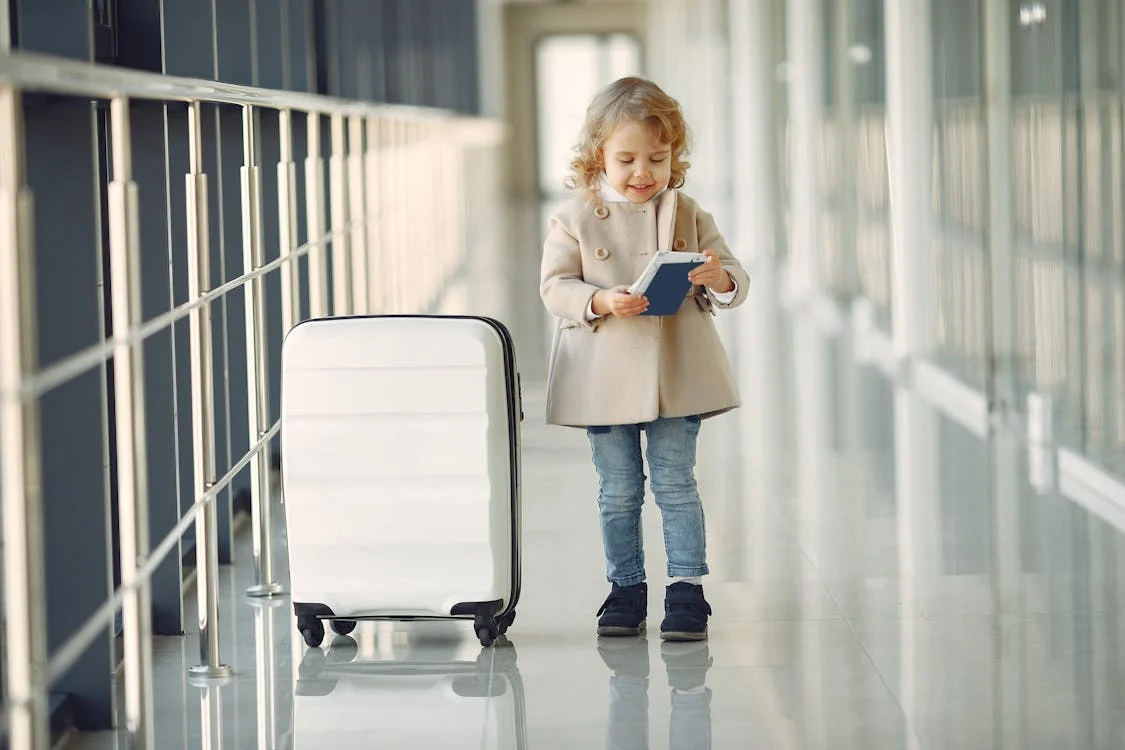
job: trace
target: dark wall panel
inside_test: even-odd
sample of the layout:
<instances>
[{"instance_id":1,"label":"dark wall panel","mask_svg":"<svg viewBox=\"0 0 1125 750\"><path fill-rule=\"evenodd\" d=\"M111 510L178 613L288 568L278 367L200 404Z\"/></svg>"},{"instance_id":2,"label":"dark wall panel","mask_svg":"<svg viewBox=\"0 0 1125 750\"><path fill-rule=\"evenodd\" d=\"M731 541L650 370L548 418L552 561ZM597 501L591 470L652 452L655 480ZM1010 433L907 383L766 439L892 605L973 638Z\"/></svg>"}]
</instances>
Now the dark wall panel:
<instances>
[{"instance_id":1,"label":"dark wall panel","mask_svg":"<svg viewBox=\"0 0 1125 750\"><path fill-rule=\"evenodd\" d=\"M24 114L28 181L34 196L34 232L37 273L37 329L40 362L45 365L100 341L99 236L99 206L94 111L88 102L30 97ZM40 403L48 652L55 652L110 594L111 564L106 473L103 458L107 438L103 416L105 388L100 371L91 371L48 393ZM93 59L91 10L87 0L17 0L15 35L19 48L86 61ZM70 696L74 719L80 729L109 729L113 719L111 647L108 636L98 638L74 667L51 687Z\"/></svg>"},{"instance_id":2,"label":"dark wall panel","mask_svg":"<svg viewBox=\"0 0 1125 750\"><path fill-rule=\"evenodd\" d=\"M288 75L286 73L283 54L282 5L285 0L256 0L255 6L256 10L255 25L257 57L257 85L265 88L278 89L286 88Z\"/></svg>"},{"instance_id":3,"label":"dark wall panel","mask_svg":"<svg viewBox=\"0 0 1125 750\"><path fill-rule=\"evenodd\" d=\"M282 0L286 13L283 32L287 37L288 50L289 88L296 91L312 91L315 83L314 34L314 16L311 5L312 0Z\"/></svg>"},{"instance_id":4,"label":"dark wall panel","mask_svg":"<svg viewBox=\"0 0 1125 750\"><path fill-rule=\"evenodd\" d=\"M307 156L307 117L303 114L293 115L293 156L296 167L296 199L297 233L296 244L300 245L308 242L307 233L305 167L305 160ZM298 278L303 281L299 285L302 315L308 316L309 305L307 289L308 269L308 256L306 255L296 264Z\"/></svg>"},{"instance_id":5,"label":"dark wall panel","mask_svg":"<svg viewBox=\"0 0 1125 750\"><path fill-rule=\"evenodd\" d=\"M96 184L95 137L90 103L59 102L27 109L26 118L26 148L29 185L35 197L36 287L40 363L45 365L101 341L98 234L98 207L92 195ZM110 594L107 501L105 494L103 386L100 374L94 370L56 389L42 398L40 410L48 629L48 650L52 653L82 625ZM74 668L54 685L55 689L72 695L77 725L87 729L108 729L113 721L109 638L100 636Z\"/></svg>"},{"instance_id":6,"label":"dark wall panel","mask_svg":"<svg viewBox=\"0 0 1125 750\"><path fill-rule=\"evenodd\" d=\"M409 9L399 2L387 2L384 7L382 22L382 41L385 46L387 63L387 101L400 104L411 102L411 79L413 75L411 56L415 41L411 35L412 31Z\"/></svg>"},{"instance_id":7,"label":"dark wall panel","mask_svg":"<svg viewBox=\"0 0 1125 750\"><path fill-rule=\"evenodd\" d=\"M313 2L313 28L312 33L315 76L313 83L315 93L330 95L337 89L335 66L334 45L338 43L337 27L335 22L336 14L323 3Z\"/></svg>"},{"instance_id":8,"label":"dark wall panel","mask_svg":"<svg viewBox=\"0 0 1125 750\"><path fill-rule=\"evenodd\" d=\"M214 80L216 74L214 8L213 3L196 0L163 0L165 74ZM186 238L186 197L185 176L188 171L188 133L186 108L175 104L169 108L168 153L173 298L178 305L188 299L188 274ZM177 325L175 340L177 391L180 430L179 435L180 509L190 507L203 489L194 485L192 447L190 333L187 320ZM212 275L211 288L219 284L219 221L216 197L216 132L213 109L207 107L203 117L204 171L209 174L209 217ZM217 501L219 563L228 564L231 558L230 495L227 491ZM215 396L213 419L215 454L226 457L226 401L219 398L223 381L213 369ZM190 570L195 564L195 526L185 532L183 544L184 566ZM225 361L219 338L212 336L212 366L221 374ZM215 317L221 318L221 306L212 305L212 331L216 330Z\"/></svg>"},{"instance_id":9,"label":"dark wall panel","mask_svg":"<svg viewBox=\"0 0 1125 750\"><path fill-rule=\"evenodd\" d=\"M436 101L434 86L435 38L433 33L439 15L444 11L428 0L421 0L409 4L408 13L413 40L411 59L413 71L412 101L433 105Z\"/></svg>"},{"instance_id":10,"label":"dark wall panel","mask_svg":"<svg viewBox=\"0 0 1125 750\"><path fill-rule=\"evenodd\" d=\"M165 39L164 58L165 72L172 75L196 78L211 79L215 77L213 13L211 3L198 0L163 0Z\"/></svg>"},{"instance_id":11,"label":"dark wall panel","mask_svg":"<svg viewBox=\"0 0 1125 750\"><path fill-rule=\"evenodd\" d=\"M160 7L156 0L117 0L118 37L117 64L127 67L155 72L162 71L162 63Z\"/></svg>"},{"instance_id":12,"label":"dark wall panel","mask_svg":"<svg viewBox=\"0 0 1125 750\"><path fill-rule=\"evenodd\" d=\"M444 0L341 0L317 8L315 19L316 56L320 90L335 96L413 105L446 107L469 113L479 112L479 91L476 30L477 20L475 3Z\"/></svg>"},{"instance_id":13,"label":"dark wall panel","mask_svg":"<svg viewBox=\"0 0 1125 750\"><path fill-rule=\"evenodd\" d=\"M166 105L168 199L170 232L168 250L171 266L168 276L171 284L171 307L186 303L189 299L188 282L186 195L186 175L189 168L187 106L177 103ZM193 426L191 396L191 376L190 321L185 318L174 325L172 348L173 356L175 404L178 413L177 456L178 482L178 517L195 502L196 496L204 490L194 485ZM190 527L184 538L184 548L188 553L194 540L194 527Z\"/></svg>"},{"instance_id":14,"label":"dark wall panel","mask_svg":"<svg viewBox=\"0 0 1125 750\"><path fill-rule=\"evenodd\" d=\"M164 119L164 106L156 103L134 103L131 108L134 179L138 187L140 207L141 288L143 320L149 320L169 310L169 244ZM173 378L171 329L150 336L144 343L145 417L147 428L147 470L151 543L155 546L179 522L180 513L177 481L178 459L177 449L190 455L190 446L177 445L175 414L177 406ZM155 634L174 635L182 632L180 589L181 575L178 556L173 554L157 570L152 577L153 629ZM190 418L190 410L183 417Z\"/></svg>"},{"instance_id":15,"label":"dark wall panel","mask_svg":"<svg viewBox=\"0 0 1125 750\"><path fill-rule=\"evenodd\" d=\"M332 6L332 14L335 38L330 44L328 52L332 59L332 65L335 69L335 86L333 95L345 98L356 98L358 94L358 87L355 74L357 49L355 38L357 28L363 21L359 19L354 9L354 0L341 0Z\"/></svg>"},{"instance_id":16,"label":"dark wall panel","mask_svg":"<svg viewBox=\"0 0 1125 750\"><path fill-rule=\"evenodd\" d=\"M224 282L243 274L243 254L240 169L243 163L242 113L236 108L221 108L220 113L221 158L215 181L221 180L221 186L217 186L221 199L223 261L225 265ZM245 296L240 288L226 295L226 323L222 336L225 340L226 352L225 370L222 379L216 381L217 399L224 390L224 382L229 385L230 463L220 456L217 474L222 476L245 454L249 447L247 402L245 314ZM249 469L244 469L232 485L236 488L249 488ZM217 337L216 346L223 339Z\"/></svg>"},{"instance_id":17,"label":"dark wall panel","mask_svg":"<svg viewBox=\"0 0 1125 750\"><path fill-rule=\"evenodd\" d=\"M15 0L17 24L16 34L19 48L86 61L92 60L92 21L89 0L53 0L47 3L40 0Z\"/></svg>"},{"instance_id":18,"label":"dark wall panel","mask_svg":"<svg viewBox=\"0 0 1125 750\"><path fill-rule=\"evenodd\" d=\"M279 123L277 114L272 111L262 111L259 120L260 165L262 204L262 227L263 257L265 264L280 257L278 210L278 179L277 168L280 158ZM269 395L269 421L261 427L266 430L280 414L280 381L282 326L280 273L276 271L265 276L266 308L267 363L266 378Z\"/></svg>"},{"instance_id":19,"label":"dark wall panel","mask_svg":"<svg viewBox=\"0 0 1125 750\"><path fill-rule=\"evenodd\" d=\"M349 15L344 22L351 33L349 42L353 51L350 75L353 82L350 95L354 98L371 101L385 100L386 94L386 75L385 48L381 41L380 33L382 9L386 6L386 2L353 2Z\"/></svg>"},{"instance_id":20,"label":"dark wall panel","mask_svg":"<svg viewBox=\"0 0 1125 750\"><path fill-rule=\"evenodd\" d=\"M169 205L171 306L180 306L189 300L188 280L186 193L185 177L188 171L188 131L186 106L176 103L166 107L167 137L167 164ZM193 434L190 329L190 320L184 319L175 324L173 336L173 356L178 432L177 454L179 511L180 516L193 504L197 495L205 489L194 484ZM184 534L183 548L193 564L194 558L191 547L194 542L194 526Z\"/></svg>"},{"instance_id":21,"label":"dark wall panel","mask_svg":"<svg viewBox=\"0 0 1125 750\"><path fill-rule=\"evenodd\" d=\"M221 180L225 280L235 278L243 273L243 257L240 168L243 164L242 114L238 108L221 108L220 113L221 171L216 177ZM226 326L226 374L229 398L230 454L232 462L237 462L249 448L247 401L245 320L244 315L245 296L240 289L227 295ZM218 60L218 80L251 85L256 64L252 56L251 33L256 20L252 17L250 0L228 0L216 4L216 17ZM249 490L249 469L244 469L232 484L232 492ZM219 465L218 474L223 475L232 464Z\"/></svg>"},{"instance_id":22,"label":"dark wall panel","mask_svg":"<svg viewBox=\"0 0 1125 750\"><path fill-rule=\"evenodd\" d=\"M216 288L231 276L227 273L227 223L232 222L237 226L240 221L239 215L225 216L223 209L227 202L222 177L226 171L221 166L221 159L238 159L220 139L220 108L209 104L203 110L204 168L208 176L208 190L211 288ZM241 310L232 309L228 299L218 301L211 306L212 355L215 408L214 419L216 466L216 478L221 477L229 469L232 446L228 436L232 425L227 396L226 373L229 367L227 342L228 316L241 316ZM229 489L222 493L218 507L218 546L220 564L229 564L232 559L231 494Z\"/></svg>"},{"instance_id":23,"label":"dark wall panel","mask_svg":"<svg viewBox=\"0 0 1125 750\"><path fill-rule=\"evenodd\" d=\"M253 61L251 55L251 29L253 21L251 17L249 0L223 0L215 5L216 17L215 21L218 58L218 72L217 79L229 83L248 85L253 85Z\"/></svg>"},{"instance_id":24,"label":"dark wall panel","mask_svg":"<svg viewBox=\"0 0 1125 750\"><path fill-rule=\"evenodd\" d=\"M388 47L383 37L385 33L385 24L384 17L389 0L381 0L366 5L366 15L364 22L368 33L363 41L372 50L369 57L371 69L370 76L372 88L368 97L375 101L389 101L388 79L389 75L388 60Z\"/></svg>"}]
</instances>

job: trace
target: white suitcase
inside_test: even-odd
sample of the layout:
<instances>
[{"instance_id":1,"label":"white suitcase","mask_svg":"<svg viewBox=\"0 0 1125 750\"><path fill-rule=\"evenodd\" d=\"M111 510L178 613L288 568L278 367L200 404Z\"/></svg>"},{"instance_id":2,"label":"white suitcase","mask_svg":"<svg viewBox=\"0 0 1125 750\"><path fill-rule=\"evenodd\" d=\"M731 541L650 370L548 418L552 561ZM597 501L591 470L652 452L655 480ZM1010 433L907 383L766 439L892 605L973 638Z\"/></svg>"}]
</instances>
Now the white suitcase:
<instances>
[{"instance_id":1,"label":"white suitcase","mask_svg":"<svg viewBox=\"0 0 1125 750\"><path fill-rule=\"evenodd\" d=\"M349 637L336 637L326 653L320 649L307 649L296 673L292 750L374 747L450 750L470 747L485 750L525 750L527 746L526 701L514 646L483 649L466 641L418 646L408 640L416 653L401 653L403 647L379 648L379 657L360 655L356 642ZM438 653L440 646L457 646L454 653Z\"/></svg>"},{"instance_id":2,"label":"white suitcase","mask_svg":"<svg viewBox=\"0 0 1125 750\"><path fill-rule=\"evenodd\" d=\"M348 634L360 619L470 618L483 645L489 645L513 622L520 583L519 423L522 418L518 377L512 340L503 324L489 318L441 316L371 316L311 320L295 326L286 337L282 353L282 477L294 613L306 644L317 647L324 638L323 619L339 634Z\"/></svg>"}]
</instances>

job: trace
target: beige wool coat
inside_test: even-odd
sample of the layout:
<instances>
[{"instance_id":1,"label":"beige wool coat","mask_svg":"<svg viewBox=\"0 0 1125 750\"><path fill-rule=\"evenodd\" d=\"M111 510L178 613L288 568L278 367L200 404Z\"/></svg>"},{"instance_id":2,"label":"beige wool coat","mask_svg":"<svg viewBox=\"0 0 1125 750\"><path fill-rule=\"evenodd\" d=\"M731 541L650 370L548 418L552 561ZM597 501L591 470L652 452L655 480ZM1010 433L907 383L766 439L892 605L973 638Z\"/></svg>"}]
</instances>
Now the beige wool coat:
<instances>
[{"instance_id":1,"label":"beige wool coat","mask_svg":"<svg viewBox=\"0 0 1125 750\"><path fill-rule=\"evenodd\" d=\"M574 427L646 423L659 417L714 416L741 405L730 363L713 321L713 308L735 307L745 301L750 282L748 274L727 247L710 214L700 209L695 201L677 190L669 189L645 204L596 201L584 194L571 199L550 218L541 264L541 296L547 309L558 319L550 354L547 423ZM658 249L691 252L713 249L738 287L734 299L725 305L703 287L695 287L674 315L621 318L606 316L589 322L586 317L587 306L596 291L634 282Z\"/></svg>"}]
</instances>

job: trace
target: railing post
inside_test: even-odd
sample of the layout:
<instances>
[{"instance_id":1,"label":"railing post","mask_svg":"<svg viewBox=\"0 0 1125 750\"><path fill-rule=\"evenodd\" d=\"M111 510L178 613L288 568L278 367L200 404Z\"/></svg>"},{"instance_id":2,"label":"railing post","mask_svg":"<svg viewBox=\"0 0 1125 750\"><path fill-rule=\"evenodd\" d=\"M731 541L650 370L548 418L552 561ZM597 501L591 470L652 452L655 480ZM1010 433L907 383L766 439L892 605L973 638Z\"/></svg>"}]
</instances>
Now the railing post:
<instances>
[{"instance_id":1,"label":"railing post","mask_svg":"<svg viewBox=\"0 0 1125 750\"><path fill-rule=\"evenodd\" d=\"M370 312L368 296L368 274L369 260L366 244L366 223L365 181L364 132L362 116L355 115L348 118L349 141L348 156L348 188L350 229L350 246L352 265L352 286L353 312L357 314L366 314Z\"/></svg>"},{"instance_id":2,"label":"railing post","mask_svg":"<svg viewBox=\"0 0 1125 750\"><path fill-rule=\"evenodd\" d=\"M189 318L190 336L193 449L193 475L196 498L210 489L215 482L214 399L210 304L191 311ZM200 663L189 670L193 677L212 679L230 676L231 668L220 662L218 624L218 555L216 502L213 497L196 516L196 586L200 650ZM207 179L203 169L203 155L201 104L195 101L188 109L189 153L189 172L186 176L186 212L189 298L194 301L210 290L210 253Z\"/></svg>"},{"instance_id":3,"label":"railing post","mask_svg":"<svg viewBox=\"0 0 1125 750\"><path fill-rule=\"evenodd\" d=\"M343 115L338 113L331 116L331 155L329 168L331 185L331 221L333 234L332 247L332 285L333 291L332 314L336 316L347 315L353 311L351 295L351 279L349 253L350 238L348 230L348 211L349 207L347 169L347 150L345 121Z\"/></svg>"},{"instance_id":4,"label":"railing post","mask_svg":"<svg viewBox=\"0 0 1125 750\"><path fill-rule=\"evenodd\" d=\"M0 152L7 156L0 164L0 481L4 541L2 549L6 654L3 665L3 684L9 706L9 746L14 749L45 750L49 747L46 654L46 631L42 518L41 457L37 399L26 403L19 393L23 379L37 367L35 283L31 195L25 181L22 97L14 87L0 88Z\"/></svg>"},{"instance_id":5,"label":"railing post","mask_svg":"<svg viewBox=\"0 0 1125 750\"><path fill-rule=\"evenodd\" d=\"M262 278L258 277L244 284L246 334L249 443L252 447L269 429L264 287ZM269 452L263 448L251 461L251 508L257 583L246 590L249 596L271 596L280 592L282 587L274 580L272 561L272 507L269 478ZM261 233L261 178L257 158L257 131L256 114L252 106L244 105L243 112L244 165L241 169L244 273L251 273L263 265Z\"/></svg>"},{"instance_id":6,"label":"railing post","mask_svg":"<svg viewBox=\"0 0 1125 750\"><path fill-rule=\"evenodd\" d=\"M321 115L316 112L309 112L307 132L308 154L305 164L306 216L307 242L322 241L326 233L324 167L321 157ZM323 244L311 249L308 255L310 317L321 318L329 315L328 294L327 247Z\"/></svg>"},{"instance_id":7,"label":"railing post","mask_svg":"<svg viewBox=\"0 0 1125 750\"><path fill-rule=\"evenodd\" d=\"M280 257L284 258L290 255L297 243L298 229L296 209L296 165L293 160L292 110L284 109L279 112L280 161L278 165L278 210ZM300 287L299 267L296 262L290 261L281 265L282 323L283 335L301 320Z\"/></svg>"},{"instance_id":8,"label":"railing post","mask_svg":"<svg viewBox=\"0 0 1125 750\"><path fill-rule=\"evenodd\" d=\"M126 726L130 748L153 748L151 622L150 582L138 576L138 569L145 565L149 551L149 522L148 513L143 356L140 347L122 341L115 346L114 363L119 529L122 586L129 590L123 604L124 673ZM129 100L118 96L110 104L113 179L108 186L113 337L121 340L141 322L139 220L137 185L132 181Z\"/></svg>"}]
</instances>

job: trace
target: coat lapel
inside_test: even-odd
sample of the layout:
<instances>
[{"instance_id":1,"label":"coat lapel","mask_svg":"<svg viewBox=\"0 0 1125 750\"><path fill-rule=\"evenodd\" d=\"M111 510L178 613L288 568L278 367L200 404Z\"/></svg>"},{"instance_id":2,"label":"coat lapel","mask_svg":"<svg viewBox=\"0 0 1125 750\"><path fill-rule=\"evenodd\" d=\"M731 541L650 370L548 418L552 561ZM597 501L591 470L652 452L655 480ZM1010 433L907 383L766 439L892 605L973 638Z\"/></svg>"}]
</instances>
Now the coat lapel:
<instances>
[{"instance_id":1,"label":"coat lapel","mask_svg":"<svg viewBox=\"0 0 1125 750\"><path fill-rule=\"evenodd\" d=\"M669 251L673 249L673 238L675 223L678 191L674 189L668 189L658 198L657 211L657 250L662 251Z\"/></svg>"}]
</instances>

